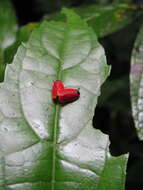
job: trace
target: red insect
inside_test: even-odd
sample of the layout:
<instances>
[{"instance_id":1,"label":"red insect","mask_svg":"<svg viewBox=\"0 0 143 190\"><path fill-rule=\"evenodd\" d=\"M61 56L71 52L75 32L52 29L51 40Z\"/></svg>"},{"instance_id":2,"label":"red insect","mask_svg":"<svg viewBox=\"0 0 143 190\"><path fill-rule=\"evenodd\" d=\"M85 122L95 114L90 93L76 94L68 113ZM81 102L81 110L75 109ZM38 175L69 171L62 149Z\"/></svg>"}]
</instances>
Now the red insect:
<instances>
[{"instance_id":1,"label":"red insect","mask_svg":"<svg viewBox=\"0 0 143 190\"><path fill-rule=\"evenodd\" d=\"M72 102L78 99L80 95L80 93L78 89L70 88L65 88L63 82L59 80L58 80L54 82L52 88L52 97L55 102L60 104L64 104Z\"/></svg>"}]
</instances>

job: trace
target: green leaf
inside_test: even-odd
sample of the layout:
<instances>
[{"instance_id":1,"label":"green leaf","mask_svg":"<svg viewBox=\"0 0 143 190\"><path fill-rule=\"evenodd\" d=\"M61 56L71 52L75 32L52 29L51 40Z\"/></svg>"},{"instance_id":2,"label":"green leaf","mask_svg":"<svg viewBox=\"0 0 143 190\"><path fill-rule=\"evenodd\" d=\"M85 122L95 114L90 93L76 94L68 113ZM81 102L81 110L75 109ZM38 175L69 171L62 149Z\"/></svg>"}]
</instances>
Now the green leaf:
<instances>
[{"instance_id":1,"label":"green leaf","mask_svg":"<svg viewBox=\"0 0 143 190\"><path fill-rule=\"evenodd\" d=\"M110 155L108 148L109 141L107 136L92 127L92 119L99 94L100 94L100 87L109 74L110 68L106 63L104 50L98 42L95 34L80 17L70 10L64 9L63 11L67 16L67 23L57 22L43 22L32 34L27 44L23 44L20 46L12 64L7 66L4 83L0 84L0 119L1 117L0 129L0 189L21 190L92 190L110 189L123 190L124 186L126 161L126 156L123 156L115 158ZM71 87L80 88L80 96L79 100L65 106L55 105L51 96L51 88L54 80L62 80L66 87Z\"/></svg>"},{"instance_id":2,"label":"green leaf","mask_svg":"<svg viewBox=\"0 0 143 190\"><path fill-rule=\"evenodd\" d=\"M79 7L80 8L74 8L73 10L78 14L93 28L96 33L98 37L102 37L107 35L120 29L124 27L128 24L139 15L140 11L141 12L139 7L133 5L123 4L91 4L91 5ZM46 18L49 20L65 20L65 19L64 15L58 12L47 16Z\"/></svg>"},{"instance_id":3,"label":"green leaf","mask_svg":"<svg viewBox=\"0 0 143 190\"><path fill-rule=\"evenodd\" d=\"M4 54L5 47L6 49L9 46L15 41L17 29L17 24L14 10L10 1L11 0L0 0L0 81L3 81L5 68L3 53Z\"/></svg>"},{"instance_id":4,"label":"green leaf","mask_svg":"<svg viewBox=\"0 0 143 190\"><path fill-rule=\"evenodd\" d=\"M38 24L36 23L30 23L26 25L21 27L17 33L17 37L15 42L10 46L5 49L4 56L4 62L7 63L11 63L15 54L16 54L18 48L22 42L27 42L31 34L31 33L36 26L38 26Z\"/></svg>"},{"instance_id":5,"label":"green leaf","mask_svg":"<svg viewBox=\"0 0 143 190\"><path fill-rule=\"evenodd\" d=\"M133 113L135 124L135 126L137 130L138 135L141 140L143 140L143 27L142 27L138 35L135 43L134 48L132 55L132 60L130 76L131 90L132 112L134 112Z\"/></svg>"}]
</instances>

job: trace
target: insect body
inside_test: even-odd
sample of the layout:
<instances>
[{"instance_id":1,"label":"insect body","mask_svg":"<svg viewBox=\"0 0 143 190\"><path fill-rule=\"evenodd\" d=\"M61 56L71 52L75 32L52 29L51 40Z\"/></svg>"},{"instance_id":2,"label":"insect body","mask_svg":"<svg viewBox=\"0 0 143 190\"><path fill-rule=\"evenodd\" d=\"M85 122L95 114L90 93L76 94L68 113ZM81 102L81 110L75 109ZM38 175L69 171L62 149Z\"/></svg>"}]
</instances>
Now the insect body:
<instances>
[{"instance_id":1,"label":"insect body","mask_svg":"<svg viewBox=\"0 0 143 190\"><path fill-rule=\"evenodd\" d=\"M57 103L62 104L70 103L78 99L80 95L80 93L78 89L72 88L65 88L63 82L59 80L58 80L53 83L52 92L52 96L53 100Z\"/></svg>"}]
</instances>

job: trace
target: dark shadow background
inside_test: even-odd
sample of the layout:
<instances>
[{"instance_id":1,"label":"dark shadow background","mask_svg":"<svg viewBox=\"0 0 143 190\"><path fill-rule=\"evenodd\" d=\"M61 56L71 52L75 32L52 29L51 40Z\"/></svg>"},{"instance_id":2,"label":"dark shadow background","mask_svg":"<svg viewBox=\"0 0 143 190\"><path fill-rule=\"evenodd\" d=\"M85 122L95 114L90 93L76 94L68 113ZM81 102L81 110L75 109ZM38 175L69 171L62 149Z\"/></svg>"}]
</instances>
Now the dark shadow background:
<instances>
[{"instance_id":1,"label":"dark shadow background","mask_svg":"<svg viewBox=\"0 0 143 190\"><path fill-rule=\"evenodd\" d=\"M113 65L112 66L111 74L107 81L103 84L102 88L101 95L98 101L98 104L95 110L95 116L97 116L93 118L93 126L101 130L105 133L108 134L111 142L110 147L110 151L113 156L117 156L129 152L130 154L127 169L126 190L137 189L143 189L143 142L139 141L137 137L131 112L130 92L129 79L130 64L131 54L136 36L143 21L143 16L140 16L129 25L117 32L100 39L99 38L100 43L104 46L106 53L108 65L109 64ZM35 22L40 21L44 14L52 13L59 10L64 6L73 7L77 7L86 4L94 3L99 2L106 2L111 3L115 1L111 0L48 0L32 0L28 1L22 0L11 0L16 10L17 17L20 26L26 24L30 22ZM138 4L138 5L143 4L143 0L135 0L131 2Z\"/></svg>"}]
</instances>

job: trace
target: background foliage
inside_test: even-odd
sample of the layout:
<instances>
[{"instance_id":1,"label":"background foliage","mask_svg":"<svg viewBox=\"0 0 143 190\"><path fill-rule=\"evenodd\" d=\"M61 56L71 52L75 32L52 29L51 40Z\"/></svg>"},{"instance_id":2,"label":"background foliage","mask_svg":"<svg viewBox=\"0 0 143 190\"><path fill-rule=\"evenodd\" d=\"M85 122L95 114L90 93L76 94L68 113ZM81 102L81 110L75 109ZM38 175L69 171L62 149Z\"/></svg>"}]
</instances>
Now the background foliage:
<instances>
[{"instance_id":1,"label":"background foliage","mask_svg":"<svg viewBox=\"0 0 143 190\"><path fill-rule=\"evenodd\" d=\"M38 24L33 22L40 22L44 19L64 20L63 16L57 12L64 6L72 8L84 19L85 19L91 27L97 32L100 42L104 47L106 52L108 64L112 65L111 75L102 87L102 92L98 101L98 105L95 110L95 115L93 119L93 125L98 128L103 132L109 135L110 141L110 151L113 156L118 156L129 152L130 154L127 171L126 190L131 189L135 189L143 186L142 180L143 178L142 172L143 166L143 157L142 159L143 146L142 141L138 139L136 132L131 110L130 89L129 72L130 74L130 62L133 48L134 46L134 52L138 53L139 61L141 60L138 48L139 45L133 46L141 25L143 24L142 1L140 0L132 1L134 0L118 0L114 1L108 0L104 0L100 1L96 0L60 0L50 1L44 0L20 1L12 0L14 8L12 8L11 3L7 0L0 0L4 4L5 10L0 10L1 17L0 22L2 30L0 37L1 42L0 49L0 64L1 70L0 74L2 82L6 63L11 63L16 52L20 44L27 41L32 31ZM21 26L17 33L17 20L19 25ZM11 22L7 19L11 16ZM12 28L9 35L9 27ZM8 43L4 41L9 38ZM5 12L7 15L3 18ZM98 31L95 30L98 25ZM130 84L134 86L136 84L132 83ZM14 12L16 12L16 18ZM1 20L4 18L7 20ZM138 91L141 88L137 88Z\"/></svg>"}]
</instances>

